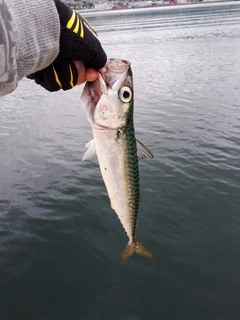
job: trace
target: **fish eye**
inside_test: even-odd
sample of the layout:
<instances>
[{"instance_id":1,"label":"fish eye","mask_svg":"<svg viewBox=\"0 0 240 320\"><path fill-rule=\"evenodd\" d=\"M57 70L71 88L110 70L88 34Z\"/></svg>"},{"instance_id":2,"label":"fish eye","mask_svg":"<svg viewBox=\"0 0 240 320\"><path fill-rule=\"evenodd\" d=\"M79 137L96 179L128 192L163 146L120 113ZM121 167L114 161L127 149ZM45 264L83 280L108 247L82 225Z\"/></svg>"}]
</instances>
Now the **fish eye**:
<instances>
[{"instance_id":1,"label":"fish eye","mask_svg":"<svg viewBox=\"0 0 240 320\"><path fill-rule=\"evenodd\" d=\"M132 91L129 87L125 86L121 88L119 92L119 98L120 98L122 102L126 103L131 101L132 97Z\"/></svg>"}]
</instances>

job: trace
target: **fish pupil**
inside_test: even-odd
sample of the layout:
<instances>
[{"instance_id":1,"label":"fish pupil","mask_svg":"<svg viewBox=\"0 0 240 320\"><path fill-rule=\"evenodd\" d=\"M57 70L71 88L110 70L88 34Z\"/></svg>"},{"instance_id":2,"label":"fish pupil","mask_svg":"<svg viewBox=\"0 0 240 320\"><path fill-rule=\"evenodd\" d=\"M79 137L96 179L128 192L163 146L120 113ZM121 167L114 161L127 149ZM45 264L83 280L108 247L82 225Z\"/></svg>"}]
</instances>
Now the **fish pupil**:
<instances>
[{"instance_id":1,"label":"fish pupil","mask_svg":"<svg viewBox=\"0 0 240 320\"><path fill-rule=\"evenodd\" d=\"M123 93L123 97L126 99L130 97L130 93L128 91L124 91Z\"/></svg>"}]
</instances>

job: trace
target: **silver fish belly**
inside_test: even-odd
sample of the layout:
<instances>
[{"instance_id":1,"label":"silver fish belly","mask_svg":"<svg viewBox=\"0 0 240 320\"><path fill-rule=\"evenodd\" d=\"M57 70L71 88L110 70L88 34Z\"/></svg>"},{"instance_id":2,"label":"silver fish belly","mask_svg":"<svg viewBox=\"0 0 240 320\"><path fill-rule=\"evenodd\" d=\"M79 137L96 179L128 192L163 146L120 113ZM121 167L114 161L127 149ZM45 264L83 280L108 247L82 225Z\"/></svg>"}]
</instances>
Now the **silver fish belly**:
<instances>
[{"instance_id":1,"label":"silver fish belly","mask_svg":"<svg viewBox=\"0 0 240 320\"><path fill-rule=\"evenodd\" d=\"M152 153L142 144L135 137L133 119L133 87L132 74L130 63L124 60L111 59L108 67L99 71L99 77L96 81L86 83L81 98L81 102L91 125L94 139L86 145L87 150L82 160L86 160L97 154L98 159L101 172L110 200L111 206L118 216L128 236L129 241L121 256L120 261L123 262L135 252L149 258L154 259L153 254L139 243L135 239L137 217L140 198L138 159L153 158Z\"/></svg>"}]
</instances>

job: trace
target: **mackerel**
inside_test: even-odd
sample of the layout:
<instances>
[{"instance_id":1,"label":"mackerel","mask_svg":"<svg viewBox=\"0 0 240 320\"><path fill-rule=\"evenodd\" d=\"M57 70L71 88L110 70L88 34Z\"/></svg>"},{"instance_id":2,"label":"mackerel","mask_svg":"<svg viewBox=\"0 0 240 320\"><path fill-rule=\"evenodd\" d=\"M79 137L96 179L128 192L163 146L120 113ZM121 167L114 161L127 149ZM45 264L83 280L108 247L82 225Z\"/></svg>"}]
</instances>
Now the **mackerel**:
<instances>
[{"instance_id":1,"label":"mackerel","mask_svg":"<svg viewBox=\"0 0 240 320\"><path fill-rule=\"evenodd\" d=\"M101 172L110 200L112 209L116 212L128 236L129 241L120 258L120 262L124 261L128 258L135 252L149 258L154 259L153 254L136 240L136 225L140 199L139 176L138 159L153 158L153 154L139 141L135 137L133 118L133 112L134 98L132 72L129 62L125 60L111 59L108 67L100 70L98 79L93 82L86 82L81 98L81 102L91 125L94 139L86 145L87 150L83 157L83 161L89 159L94 155L97 155Z\"/></svg>"}]
</instances>

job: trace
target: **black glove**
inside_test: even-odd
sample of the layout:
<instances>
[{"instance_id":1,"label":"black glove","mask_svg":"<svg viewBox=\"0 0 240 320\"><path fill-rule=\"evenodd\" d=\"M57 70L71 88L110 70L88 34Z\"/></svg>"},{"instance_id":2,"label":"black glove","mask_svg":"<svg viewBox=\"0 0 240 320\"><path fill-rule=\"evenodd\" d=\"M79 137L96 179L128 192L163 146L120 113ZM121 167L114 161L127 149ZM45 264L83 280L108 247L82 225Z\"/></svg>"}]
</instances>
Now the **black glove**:
<instances>
[{"instance_id":1,"label":"black glove","mask_svg":"<svg viewBox=\"0 0 240 320\"><path fill-rule=\"evenodd\" d=\"M100 43L96 36L96 32L84 18L59 0L54 0L59 15L61 27L60 40L60 49L59 54L55 61L48 67L42 70L27 76L30 79L34 79L37 84L39 84L49 91L56 91L60 89L67 90L72 88L77 84L78 74L77 70L73 61L74 60L82 61L87 69L90 67L97 70L103 67L107 60L106 54L102 48Z\"/></svg>"}]
</instances>

